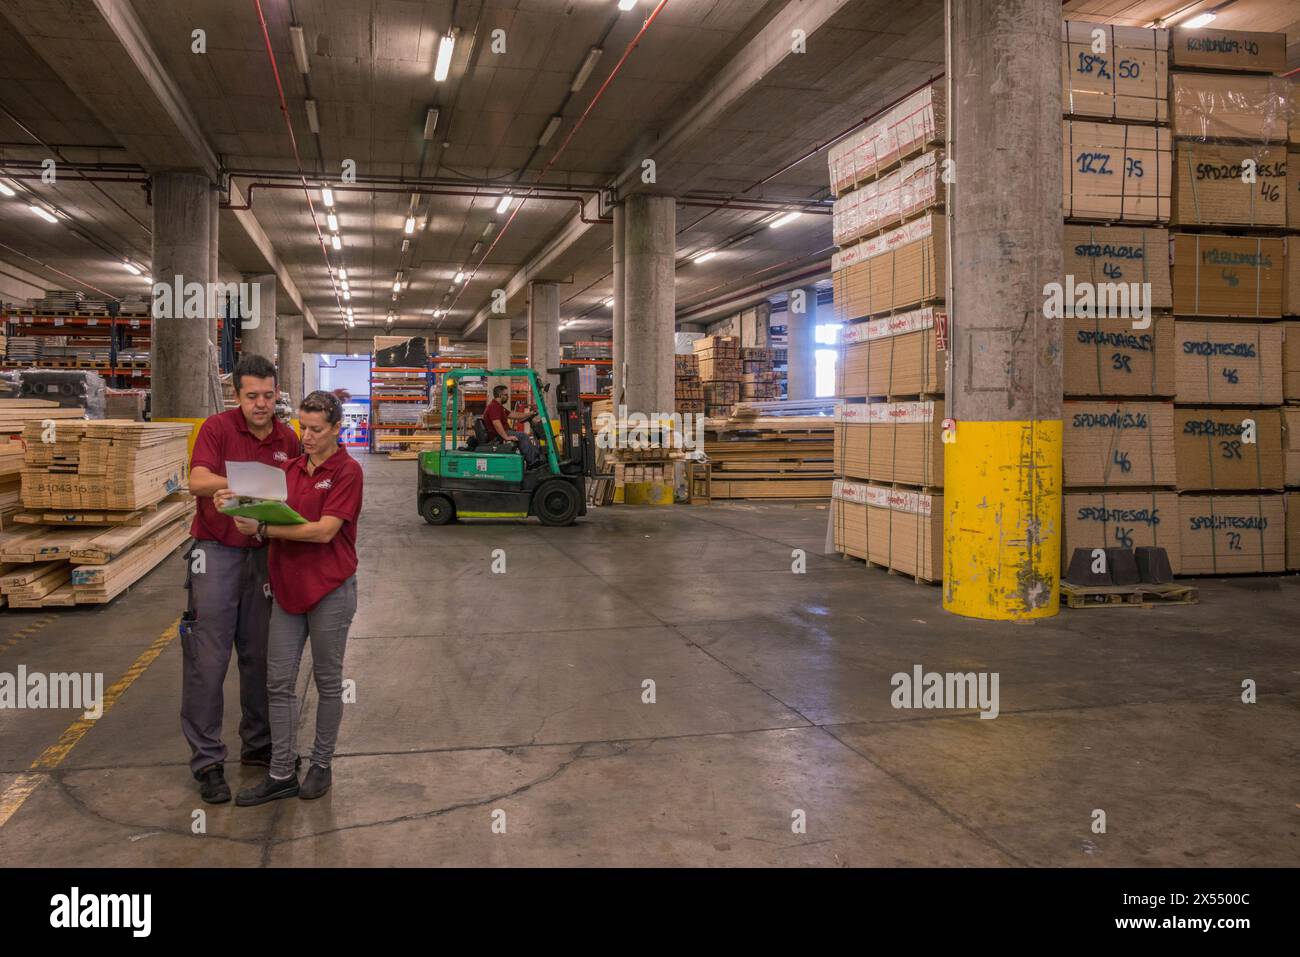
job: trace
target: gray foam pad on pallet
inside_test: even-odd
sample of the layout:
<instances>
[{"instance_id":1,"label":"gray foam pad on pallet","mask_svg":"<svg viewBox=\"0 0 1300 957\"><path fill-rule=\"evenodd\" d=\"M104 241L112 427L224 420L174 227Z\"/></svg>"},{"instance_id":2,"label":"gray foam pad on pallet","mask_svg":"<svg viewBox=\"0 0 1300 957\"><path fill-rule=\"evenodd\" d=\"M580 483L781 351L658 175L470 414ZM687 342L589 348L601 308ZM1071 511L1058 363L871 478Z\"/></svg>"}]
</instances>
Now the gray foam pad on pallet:
<instances>
[{"instance_id":1,"label":"gray foam pad on pallet","mask_svg":"<svg viewBox=\"0 0 1300 957\"><path fill-rule=\"evenodd\" d=\"M1141 581L1145 583L1158 584L1171 583L1174 579L1166 548L1154 546L1143 546L1136 549L1136 560Z\"/></svg>"},{"instance_id":2,"label":"gray foam pad on pallet","mask_svg":"<svg viewBox=\"0 0 1300 957\"><path fill-rule=\"evenodd\" d=\"M1087 548L1074 548L1066 576L1066 583L1082 587L1100 586L1112 584L1109 557L1106 563L1106 571L1101 573L1092 572L1093 562L1093 549Z\"/></svg>"},{"instance_id":3,"label":"gray foam pad on pallet","mask_svg":"<svg viewBox=\"0 0 1300 957\"><path fill-rule=\"evenodd\" d=\"M1112 581L1116 585L1135 585L1141 581L1134 552L1130 548L1116 547L1106 549L1106 558Z\"/></svg>"}]
</instances>

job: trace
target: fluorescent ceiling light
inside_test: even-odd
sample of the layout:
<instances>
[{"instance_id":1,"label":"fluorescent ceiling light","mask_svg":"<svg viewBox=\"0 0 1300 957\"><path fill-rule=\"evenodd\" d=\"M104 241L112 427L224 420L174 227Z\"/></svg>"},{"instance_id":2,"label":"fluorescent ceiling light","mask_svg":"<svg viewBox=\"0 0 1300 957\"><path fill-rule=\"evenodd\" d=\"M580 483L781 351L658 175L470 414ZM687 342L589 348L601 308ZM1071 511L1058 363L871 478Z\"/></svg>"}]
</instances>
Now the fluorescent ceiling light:
<instances>
[{"instance_id":1,"label":"fluorescent ceiling light","mask_svg":"<svg viewBox=\"0 0 1300 957\"><path fill-rule=\"evenodd\" d=\"M346 291L350 288L349 283L345 280L341 280L341 288Z\"/></svg>"},{"instance_id":2,"label":"fluorescent ceiling light","mask_svg":"<svg viewBox=\"0 0 1300 957\"><path fill-rule=\"evenodd\" d=\"M401 281L394 281L393 286L393 292L398 294L401 290Z\"/></svg>"},{"instance_id":3,"label":"fluorescent ceiling light","mask_svg":"<svg viewBox=\"0 0 1300 957\"><path fill-rule=\"evenodd\" d=\"M480 252L482 248L483 242L479 241L474 244L471 250L471 256L477 256Z\"/></svg>"},{"instance_id":4,"label":"fluorescent ceiling light","mask_svg":"<svg viewBox=\"0 0 1300 957\"><path fill-rule=\"evenodd\" d=\"M545 146L554 135L560 125L562 117L558 115L553 115L537 141L539 146Z\"/></svg>"},{"instance_id":5,"label":"fluorescent ceiling light","mask_svg":"<svg viewBox=\"0 0 1300 957\"><path fill-rule=\"evenodd\" d=\"M29 207L32 212L51 223L57 223L57 217L44 208L31 203Z\"/></svg>"},{"instance_id":6,"label":"fluorescent ceiling light","mask_svg":"<svg viewBox=\"0 0 1300 957\"><path fill-rule=\"evenodd\" d=\"M306 113L310 130L314 134L320 134L320 129L316 100L308 98L305 102Z\"/></svg>"},{"instance_id":7,"label":"fluorescent ceiling light","mask_svg":"<svg viewBox=\"0 0 1300 957\"><path fill-rule=\"evenodd\" d=\"M329 207L334 207L334 195L332 190L328 187L322 187L321 192L322 200L325 205Z\"/></svg>"},{"instance_id":8,"label":"fluorescent ceiling light","mask_svg":"<svg viewBox=\"0 0 1300 957\"><path fill-rule=\"evenodd\" d=\"M309 74L310 66L306 48L304 32L301 25L294 24L289 27L293 52L299 71L304 75Z\"/></svg>"},{"instance_id":9,"label":"fluorescent ceiling light","mask_svg":"<svg viewBox=\"0 0 1300 957\"><path fill-rule=\"evenodd\" d=\"M463 271L458 271L455 275L453 279L453 283L459 283L463 280L464 276Z\"/></svg>"},{"instance_id":10,"label":"fluorescent ceiling light","mask_svg":"<svg viewBox=\"0 0 1300 957\"><path fill-rule=\"evenodd\" d=\"M346 301L350 300L350 292L345 288L342 292L342 298Z\"/></svg>"},{"instance_id":11,"label":"fluorescent ceiling light","mask_svg":"<svg viewBox=\"0 0 1300 957\"><path fill-rule=\"evenodd\" d=\"M485 239L491 235L496 226L496 221L489 221L486 225L483 231L482 238Z\"/></svg>"},{"instance_id":12,"label":"fluorescent ceiling light","mask_svg":"<svg viewBox=\"0 0 1300 957\"><path fill-rule=\"evenodd\" d=\"M696 263L702 263L712 258L716 255L716 251L708 251L695 257L692 261Z\"/></svg>"},{"instance_id":13,"label":"fluorescent ceiling light","mask_svg":"<svg viewBox=\"0 0 1300 957\"><path fill-rule=\"evenodd\" d=\"M0 193L7 197L14 197L16 194L14 190L7 184L3 181L0 181Z\"/></svg>"},{"instance_id":14,"label":"fluorescent ceiling light","mask_svg":"<svg viewBox=\"0 0 1300 957\"><path fill-rule=\"evenodd\" d=\"M609 307L613 305L614 301L613 297L611 297L606 299L602 302L602 306Z\"/></svg>"},{"instance_id":15,"label":"fluorescent ceiling light","mask_svg":"<svg viewBox=\"0 0 1300 957\"><path fill-rule=\"evenodd\" d=\"M620 11L630 11L636 6L637 0L619 0L618 7Z\"/></svg>"},{"instance_id":16,"label":"fluorescent ceiling light","mask_svg":"<svg viewBox=\"0 0 1300 957\"><path fill-rule=\"evenodd\" d=\"M346 281L348 277L347 271L345 267L339 267L338 273L340 280Z\"/></svg>"},{"instance_id":17,"label":"fluorescent ceiling light","mask_svg":"<svg viewBox=\"0 0 1300 957\"><path fill-rule=\"evenodd\" d=\"M409 214L405 221L404 228L404 233L408 235L413 234L415 227L415 218Z\"/></svg>"},{"instance_id":18,"label":"fluorescent ceiling light","mask_svg":"<svg viewBox=\"0 0 1300 957\"><path fill-rule=\"evenodd\" d=\"M141 270L131 262L128 259L123 262L123 267L129 272L134 275L141 275Z\"/></svg>"},{"instance_id":19,"label":"fluorescent ceiling light","mask_svg":"<svg viewBox=\"0 0 1300 957\"><path fill-rule=\"evenodd\" d=\"M1206 26L1216 19L1216 14L1211 12L1206 12L1196 16L1184 24L1184 28L1189 29L1197 29Z\"/></svg>"},{"instance_id":20,"label":"fluorescent ceiling light","mask_svg":"<svg viewBox=\"0 0 1300 957\"><path fill-rule=\"evenodd\" d=\"M496 213L501 214L507 211L511 204L513 198L508 194L503 195L496 207Z\"/></svg>"},{"instance_id":21,"label":"fluorescent ceiling light","mask_svg":"<svg viewBox=\"0 0 1300 957\"><path fill-rule=\"evenodd\" d=\"M601 47L592 47L571 84L570 91L574 93L578 92L586 82L603 52Z\"/></svg>"},{"instance_id":22,"label":"fluorescent ceiling light","mask_svg":"<svg viewBox=\"0 0 1300 957\"><path fill-rule=\"evenodd\" d=\"M454 29L440 38L434 73L435 82L442 82L446 80L448 75L455 43Z\"/></svg>"},{"instance_id":23,"label":"fluorescent ceiling light","mask_svg":"<svg viewBox=\"0 0 1300 957\"><path fill-rule=\"evenodd\" d=\"M445 312L441 309L434 309L432 314L436 318L440 318Z\"/></svg>"},{"instance_id":24,"label":"fluorescent ceiling light","mask_svg":"<svg viewBox=\"0 0 1300 957\"><path fill-rule=\"evenodd\" d=\"M341 250L341 238L336 234L331 237L331 241L332 247L335 251Z\"/></svg>"},{"instance_id":25,"label":"fluorescent ceiling light","mask_svg":"<svg viewBox=\"0 0 1300 957\"><path fill-rule=\"evenodd\" d=\"M440 112L437 107L427 109L423 135L424 141L431 141L439 120Z\"/></svg>"},{"instance_id":26,"label":"fluorescent ceiling light","mask_svg":"<svg viewBox=\"0 0 1300 957\"><path fill-rule=\"evenodd\" d=\"M410 247L410 239L403 239L402 243L401 250L404 253L408 251Z\"/></svg>"},{"instance_id":27,"label":"fluorescent ceiling light","mask_svg":"<svg viewBox=\"0 0 1300 957\"><path fill-rule=\"evenodd\" d=\"M336 214L330 211L327 215L327 220L328 228L333 232L337 232L339 228L338 220Z\"/></svg>"},{"instance_id":28,"label":"fluorescent ceiling light","mask_svg":"<svg viewBox=\"0 0 1300 957\"><path fill-rule=\"evenodd\" d=\"M779 228L799 218L803 213L795 211L781 216L770 224L770 228Z\"/></svg>"}]
</instances>

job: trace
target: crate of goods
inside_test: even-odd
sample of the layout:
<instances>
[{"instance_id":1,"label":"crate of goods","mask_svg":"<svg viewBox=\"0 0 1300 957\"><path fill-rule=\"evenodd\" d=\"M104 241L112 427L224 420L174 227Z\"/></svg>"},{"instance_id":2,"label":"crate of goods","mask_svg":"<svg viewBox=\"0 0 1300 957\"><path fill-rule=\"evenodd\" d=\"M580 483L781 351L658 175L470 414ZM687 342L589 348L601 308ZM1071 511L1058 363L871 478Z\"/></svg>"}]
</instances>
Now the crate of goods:
<instances>
[{"instance_id":1,"label":"crate of goods","mask_svg":"<svg viewBox=\"0 0 1300 957\"><path fill-rule=\"evenodd\" d=\"M1179 141L1174 188L1174 223L1191 225L1238 225L1282 228L1287 221L1288 175L1286 144L1273 145L1186 141Z\"/></svg>"},{"instance_id":2,"label":"crate of goods","mask_svg":"<svg viewBox=\"0 0 1300 957\"><path fill-rule=\"evenodd\" d=\"M685 376L698 376L699 370L698 358L694 353L684 354L674 354L674 367L675 375L680 377Z\"/></svg>"},{"instance_id":3,"label":"crate of goods","mask_svg":"<svg viewBox=\"0 0 1300 957\"><path fill-rule=\"evenodd\" d=\"M832 146L828 153L829 177L832 191L837 195L857 184L876 177L901 159L921 150L927 145L942 142L945 134L945 103L943 81L936 81L914 92L861 128L851 133Z\"/></svg>"},{"instance_id":4,"label":"crate of goods","mask_svg":"<svg viewBox=\"0 0 1300 957\"><path fill-rule=\"evenodd\" d=\"M1219 30L1207 27L1188 28L1176 27L1172 32L1172 62L1177 67L1246 72L1274 73L1286 70L1286 33L1280 33Z\"/></svg>"},{"instance_id":5,"label":"crate of goods","mask_svg":"<svg viewBox=\"0 0 1300 957\"><path fill-rule=\"evenodd\" d=\"M1281 316L1284 267L1284 248L1282 239L1273 237L1247 237L1197 233L1172 233L1171 238L1173 297L1174 313L1180 316L1203 316L1233 318L1276 318Z\"/></svg>"},{"instance_id":6,"label":"crate of goods","mask_svg":"<svg viewBox=\"0 0 1300 957\"><path fill-rule=\"evenodd\" d=\"M1171 315L1157 314L1152 316L1148 328L1135 328L1133 319L1068 317L1063 320L1063 382L1065 395L1077 396L1173 396L1175 392L1175 364L1174 353L1175 321Z\"/></svg>"},{"instance_id":7,"label":"crate of goods","mask_svg":"<svg viewBox=\"0 0 1300 957\"><path fill-rule=\"evenodd\" d=\"M1087 282L1098 286L1110 283L1149 283L1149 305L1154 310L1166 310L1172 308L1168 231L1158 227L1108 227L1083 224L1065 224L1064 229L1063 266L1067 278L1072 276L1076 285ZM1073 302L1067 301L1067 311L1072 311Z\"/></svg>"},{"instance_id":8,"label":"crate of goods","mask_svg":"<svg viewBox=\"0 0 1300 957\"><path fill-rule=\"evenodd\" d=\"M1063 439L1064 485L1077 488L1173 486L1176 481L1174 442L1174 408L1171 403L1131 401L1121 402L1086 402L1068 401L1063 404L1064 435Z\"/></svg>"},{"instance_id":9,"label":"crate of goods","mask_svg":"<svg viewBox=\"0 0 1300 957\"><path fill-rule=\"evenodd\" d=\"M842 352L838 366L838 396L899 396L943 393L947 351L947 316L943 308L926 307L917 310L846 326L840 330Z\"/></svg>"},{"instance_id":10,"label":"crate of goods","mask_svg":"<svg viewBox=\"0 0 1300 957\"><path fill-rule=\"evenodd\" d=\"M1167 87L1169 34L1167 30L1130 27L1092 22L1067 20L1062 22L1062 92L1064 112L1069 115L1161 123L1167 122ZM1101 44L1097 42L1097 31L1101 32Z\"/></svg>"},{"instance_id":11,"label":"crate of goods","mask_svg":"<svg viewBox=\"0 0 1300 957\"><path fill-rule=\"evenodd\" d=\"M1291 570L1300 570L1300 492L1290 492L1285 495L1285 532L1286 542L1285 547L1286 569Z\"/></svg>"},{"instance_id":12,"label":"crate of goods","mask_svg":"<svg viewBox=\"0 0 1300 957\"><path fill-rule=\"evenodd\" d=\"M1065 120L1063 141L1063 207L1066 218L1102 221L1167 222L1170 215L1171 169L1171 138L1167 128Z\"/></svg>"},{"instance_id":13,"label":"crate of goods","mask_svg":"<svg viewBox=\"0 0 1300 957\"><path fill-rule=\"evenodd\" d=\"M1282 495L1219 495L1197 494L1179 496L1180 519L1181 574L1242 574L1285 571L1285 520Z\"/></svg>"},{"instance_id":14,"label":"crate of goods","mask_svg":"<svg viewBox=\"0 0 1300 957\"><path fill-rule=\"evenodd\" d=\"M1289 112L1289 83L1281 77L1171 72L1171 125L1175 136L1202 140L1223 139L1245 140L1260 143L1285 143L1288 136Z\"/></svg>"},{"instance_id":15,"label":"crate of goods","mask_svg":"<svg viewBox=\"0 0 1300 957\"><path fill-rule=\"evenodd\" d=\"M1300 316L1300 236L1285 236L1283 240L1285 272L1283 281L1282 312L1284 316ZM1297 175L1300 175L1300 166L1297 166ZM1299 156L1296 163L1300 163Z\"/></svg>"},{"instance_id":16,"label":"crate of goods","mask_svg":"<svg viewBox=\"0 0 1300 957\"><path fill-rule=\"evenodd\" d=\"M868 560L926 581L939 581L942 575L943 503L942 495L886 487L837 479L832 486L832 525L834 546L837 552Z\"/></svg>"},{"instance_id":17,"label":"crate of goods","mask_svg":"<svg viewBox=\"0 0 1300 957\"><path fill-rule=\"evenodd\" d=\"M1181 555L1179 540L1179 508L1177 492L1168 490L1113 492L1069 492L1064 495L1064 517L1061 549L1062 571L1067 569L1074 550L1115 547L1131 548L1153 546L1165 548L1174 572L1178 574Z\"/></svg>"},{"instance_id":18,"label":"crate of goods","mask_svg":"<svg viewBox=\"0 0 1300 957\"><path fill-rule=\"evenodd\" d=\"M739 338L734 336L705 336L692 342L693 353L702 361L706 358L715 359L739 359Z\"/></svg>"},{"instance_id":19,"label":"crate of goods","mask_svg":"<svg viewBox=\"0 0 1300 957\"><path fill-rule=\"evenodd\" d=\"M928 208L942 204L941 179L944 159L942 150L923 154L902 164L899 168L840 196L832 206L832 240L838 245L845 245L883 229L894 227Z\"/></svg>"},{"instance_id":20,"label":"crate of goods","mask_svg":"<svg viewBox=\"0 0 1300 957\"><path fill-rule=\"evenodd\" d=\"M1300 407L1285 407L1281 408L1284 456L1284 484L1289 488L1300 487Z\"/></svg>"},{"instance_id":21,"label":"crate of goods","mask_svg":"<svg viewBox=\"0 0 1300 957\"><path fill-rule=\"evenodd\" d=\"M147 394L144 390L118 390L108 389L106 392L105 417L109 419L125 419L135 421L143 421Z\"/></svg>"},{"instance_id":22,"label":"crate of goods","mask_svg":"<svg viewBox=\"0 0 1300 957\"><path fill-rule=\"evenodd\" d=\"M742 373L742 361L738 358L701 358L699 363L700 377L704 382L725 381L740 381Z\"/></svg>"},{"instance_id":23,"label":"crate of goods","mask_svg":"<svg viewBox=\"0 0 1300 957\"><path fill-rule=\"evenodd\" d=\"M942 422L944 405L940 399L923 401L846 404L836 407L835 452L836 473L847 476L916 486L937 487L943 484Z\"/></svg>"},{"instance_id":24,"label":"crate of goods","mask_svg":"<svg viewBox=\"0 0 1300 957\"><path fill-rule=\"evenodd\" d=\"M1282 402L1282 352L1283 330L1282 325L1238 322L1211 323L1182 320L1176 323L1176 401L1180 403L1277 405Z\"/></svg>"},{"instance_id":25,"label":"crate of goods","mask_svg":"<svg viewBox=\"0 0 1300 957\"><path fill-rule=\"evenodd\" d=\"M27 422L23 435L26 448L22 485L23 506L32 509L108 509L134 510L152 505L178 490L186 481L190 425L179 423L142 423L117 420L58 421L54 442L43 442L41 422Z\"/></svg>"},{"instance_id":26,"label":"crate of goods","mask_svg":"<svg viewBox=\"0 0 1300 957\"><path fill-rule=\"evenodd\" d=\"M832 278L837 319L842 322L911 307L942 297L944 286L944 216L930 213L889 232L836 252L832 257Z\"/></svg>"},{"instance_id":27,"label":"crate of goods","mask_svg":"<svg viewBox=\"0 0 1300 957\"><path fill-rule=\"evenodd\" d=\"M1281 490L1284 486L1281 413L1278 409L1241 408L1231 409L1207 408L1179 408L1175 414L1175 437L1178 489L1183 490Z\"/></svg>"}]
</instances>

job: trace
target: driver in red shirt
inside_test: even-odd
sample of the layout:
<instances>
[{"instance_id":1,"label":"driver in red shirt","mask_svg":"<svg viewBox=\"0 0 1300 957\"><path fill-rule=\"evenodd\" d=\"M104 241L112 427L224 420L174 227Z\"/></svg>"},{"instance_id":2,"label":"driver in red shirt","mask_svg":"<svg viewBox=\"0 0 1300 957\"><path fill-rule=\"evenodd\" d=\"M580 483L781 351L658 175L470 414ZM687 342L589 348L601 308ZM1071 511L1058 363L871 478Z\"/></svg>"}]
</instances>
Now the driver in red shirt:
<instances>
[{"instance_id":1,"label":"driver in red shirt","mask_svg":"<svg viewBox=\"0 0 1300 957\"><path fill-rule=\"evenodd\" d=\"M536 414L533 410L514 412L507 410L505 406L509 391L506 385L497 385L492 392L493 398L488 404L483 415L483 421L489 436L489 441L510 442L517 442L528 466L532 467L541 463L542 457L536 442L530 432L510 429L510 425L518 420L526 422Z\"/></svg>"}]
</instances>

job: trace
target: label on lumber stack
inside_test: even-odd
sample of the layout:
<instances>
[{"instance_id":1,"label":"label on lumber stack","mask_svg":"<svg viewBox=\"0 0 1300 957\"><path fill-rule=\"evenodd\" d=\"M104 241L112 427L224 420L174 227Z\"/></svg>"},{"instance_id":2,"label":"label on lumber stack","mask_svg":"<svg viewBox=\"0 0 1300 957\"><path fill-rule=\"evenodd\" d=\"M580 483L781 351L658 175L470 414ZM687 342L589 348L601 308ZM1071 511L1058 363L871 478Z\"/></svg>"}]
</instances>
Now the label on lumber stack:
<instances>
[{"instance_id":1,"label":"label on lumber stack","mask_svg":"<svg viewBox=\"0 0 1300 957\"><path fill-rule=\"evenodd\" d=\"M1291 492L1285 496L1285 524L1286 542L1285 549L1287 570L1300 570L1300 493Z\"/></svg>"},{"instance_id":2,"label":"label on lumber stack","mask_svg":"<svg viewBox=\"0 0 1300 957\"><path fill-rule=\"evenodd\" d=\"M1283 330L1282 366L1283 394L1285 401L1290 402L1300 401L1300 322L1288 322L1280 324Z\"/></svg>"},{"instance_id":3,"label":"label on lumber stack","mask_svg":"<svg viewBox=\"0 0 1300 957\"><path fill-rule=\"evenodd\" d=\"M1287 140L1289 119L1289 83L1281 77L1173 72L1171 76L1172 102L1172 129L1176 137L1199 139L1235 139L1266 143L1282 143Z\"/></svg>"},{"instance_id":4,"label":"label on lumber stack","mask_svg":"<svg viewBox=\"0 0 1300 957\"><path fill-rule=\"evenodd\" d=\"M1062 24L1063 57L1062 61L1063 107L1066 114L1161 123L1167 122L1167 79L1169 34L1167 30L1120 26L1091 22L1066 20ZM1094 32L1102 31L1102 52L1098 52Z\"/></svg>"},{"instance_id":5,"label":"label on lumber stack","mask_svg":"<svg viewBox=\"0 0 1300 957\"><path fill-rule=\"evenodd\" d=\"M1103 221L1166 222L1170 215L1171 172L1171 141L1168 129L1153 127L1066 120L1064 124L1063 209L1067 218Z\"/></svg>"},{"instance_id":6,"label":"label on lumber stack","mask_svg":"<svg viewBox=\"0 0 1300 957\"><path fill-rule=\"evenodd\" d=\"M1180 403L1279 405L1282 401L1282 346L1283 330L1280 324L1242 323L1238 322L1214 323L1179 321L1176 325L1176 401Z\"/></svg>"},{"instance_id":7,"label":"label on lumber stack","mask_svg":"<svg viewBox=\"0 0 1300 957\"><path fill-rule=\"evenodd\" d=\"M1231 318L1280 318L1284 269L1284 246L1281 238L1227 236L1214 234L1173 233L1171 243L1174 312L1181 316L1207 316Z\"/></svg>"},{"instance_id":8,"label":"label on lumber stack","mask_svg":"<svg viewBox=\"0 0 1300 957\"><path fill-rule=\"evenodd\" d=\"M911 94L885 112L875 117L865 126L851 133L832 146L827 154L831 189L836 195L856 184L873 178L903 158L929 144L942 142L945 132L944 86L942 81L936 81Z\"/></svg>"},{"instance_id":9,"label":"label on lumber stack","mask_svg":"<svg viewBox=\"0 0 1300 957\"><path fill-rule=\"evenodd\" d=\"M1281 571L1285 570L1285 520L1282 495L1184 495L1179 497L1180 517L1181 574L1240 574Z\"/></svg>"},{"instance_id":10,"label":"label on lumber stack","mask_svg":"<svg viewBox=\"0 0 1300 957\"><path fill-rule=\"evenodd\" d=\"M1074 549L1086 549L1116 547L1132 548L1150 546L1166 548L1173 572L1178 573L1181 556L1179 537L1180 526L1178 496L1174 491L1154 491L1140 492L1088 493L1066 493L1064 497L1064 518L1061 554L1063 571L1067 570Z\"/></svg>"},{"instance_id":11,"label":"label on lumber stack","mask_svg":"<svg viewBox=\"0 0 1300 957\"><path fill-rule=\"evenodd\" d=\"M1284 484L1288 487L1300 487L1300 407L1285 407L1280 410L1282 418L1282 432L1284 456Z\"/></svg>"},{"instance_id":12,"label":"label on lumber stack","mask_svg":"<svg viewBox=\"0 0 1300 957\"><path fill-rule=\"evenodd\" d=\"M941 433L944 402L934 400L914 402L891 402L836 406L835 461L838 472L846 476L918 486L937 487L943 484L943 455Z\"/></svg>"},{"instance_id":13,"label":"label on lumber stack","mask_svg":"<svg viewBox=\"0 0 1300 957\"><path fill-rule=\"evenodd\" d=\"M1064 227L1064 274L1073 276L1076 284L1086 282L1098 285L1109 283L1150 283L1150 308L1159 310L1173 308L1169 264L1169 232L1159 227L1106 227L1067 223ZM1073 311L1073 302L1066 302L1067 314Z\"/></svg>"},{"instance_id":14,"label":"label on lumber stack","mask_svg":"<svg viewBox=\"0 0 1300 957\"><path fill-rule=\"evenodd\" d=\"M1171 47L1173 63L1179 67L1266 73L1280 72L1286 69L1286 47L1287 37L1285 33L1232 31L1201 27L1194 28L1176 27L1173 31Z\"/></svg>"},{"instance_id":15,"label":"label on lumber stack","mask_svg":"<svg viewBox=\"0 0 1300 957\"><path fill-rule=\"evenodd\" d=\"M1174 486L1176 479L1174 452L1174 408L1170 402L1088 402L1066 401L1063 405L1064 484L1068 487Z\"/></svg>"},{"instance_id":16,"label":"label on lumber stack","mask_svg":"<svg viewBox=\"0 0 1300 957\"><path fill-rule=\"evenodd\" d=\"M1285 270L1282 299L1282 314L1288 316L1300 316L1300 236L1288 236L1283 238ZM1300 156L1296 159L1300 163Z\"/></svg>"},{"instance_id":17,"label":"label on lumber stack","mask_svg":"<svg viewBox=\"0 0 1300 957\"><path fill-rule=\"evenodd\" d=\"M730 405L739 401L740 385L739 381L704 381L703 386L705 403L710 406Z\"/></svg>"},{"instance_id":18,"label":"label on lumber stack","mask_svg":"<svg viewBox=\"0 0 1300 957\"><path fill-rule=\"evenodd\" d=\"M944 216L937 214L929 214L889 232L836 252L832 257L834 299L837 318L842 322L915 306L943 296L944 280Z\"/></svg>"},{"instance_id":19,"label":"label on lumber stack","mask_svg":"<svg viewBox=\"0 0 1300 957\"><path fill-rule=\"evenodd\" d=\"M1287 220L1286 206L1289 193L1286 145L1238 144L1198 142L1189 140L1179 143L1174 191L1175 197L1175 223L1199 225L1238 225L1283 227Z\"/></svg>"},{"instance_id":20,"label":"label on lumber stack","mask_svg":"<svg viewBox=\"0 0 1300 957\"><path fill-rule=\"evenodd\" d=\"M941 308L925 307L918 310L845 326L839 331L843 348L840 360L838 394L842 396L873 396L939 394L943 392L946 363L947 329L946 312Z\"/></svg>"},{"instance_id":21,"label":"label on lumber stack","mask_svg":"<svg viewBox=\"0 0 1300 957\"><path fill-rule=\"evenodd\" d=\"M1281 423L1281 415L1278 409L1241 409L1179 408L1175 415L1175 441L1177 465L1177 482L1179 490L1281 490L1284 486ZM1254 441L1249 441L1252 428Z\"/></svg>"},{"instance_id":22,"label":"label on lumber stack","mask_svg":"<svg viewBox=\"0 0 1300 957\"><path fill-rule=\"evenodd\" d=\"M882 229L896 226L920 212L942 203L942 192L939 187L943 161L942 150L923 154L902 164L898 169L843 195L834 202L832 219L833 241L838 245L844 245Z\"/></svg>"},{"instance_id":23,"label":"label on lumber stack","mask_svg":"<svg viewBox=\"0 0 1300 957\"><path fill-rule=\"evenodd\" d=\"M939 581L942 573L943 496L836 479L832 486L832 523L834 547L837 552L868 560L924 580Z\"/></svg>"},{"instance_id":24,"label":"label on lumber stack","mask_svg":"<svg viewBox=\"0 0 1300 957\"><path fill-rule=\"evenodd\" d=\"M1172 396L1175 391L1174 362L1174 318L1168 315L1152 315L1150 329L1135 329L1133 319L1068 317L1063 320L1063 382L1065 394L1079 396Z\"/></svg>"}]
</instances>

